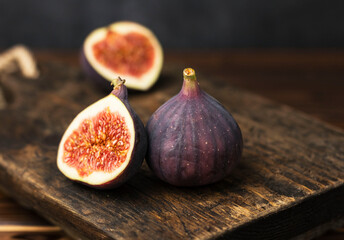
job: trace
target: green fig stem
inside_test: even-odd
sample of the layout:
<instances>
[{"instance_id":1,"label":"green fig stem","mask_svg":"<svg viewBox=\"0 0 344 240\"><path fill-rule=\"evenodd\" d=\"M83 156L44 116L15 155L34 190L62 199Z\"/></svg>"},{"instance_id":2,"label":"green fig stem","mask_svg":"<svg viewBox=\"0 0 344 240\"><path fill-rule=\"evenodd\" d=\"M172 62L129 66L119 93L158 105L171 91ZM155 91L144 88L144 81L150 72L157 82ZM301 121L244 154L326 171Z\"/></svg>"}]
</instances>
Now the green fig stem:
<instances>
[{"instance_id":1,"label":"green fig stem","mask_svg":"<svg viewBox=\"0 0 344 240\"><path fill-rule=\"evenodd\" d=\"M119 86L123 85L125 83L125 79L123 79L120 77L117 78L111 82L111 85L115 86L112 88L115 89L119 88Z\"/></svg>"},{"instance_id":2,"label":"green fig stem","mask_svg":"<svg viewBox=\"0 0 344 240\"><path fill-rule=\"evenodd\" d=\"M125 85L124 86L125 80L120 77L119 77L117 78L111 82L111 86L112 85L114 86L112 91L111 93L116 96L123 101L127 99L127 89Z\"/></svg>"},{"instance_id":3,"label":"green fig stem","mask_svg":"<svg viewBox=\"0 0 344 240\"><path fill-rule=\"evenodd\" d=\"M197 79L196 80L196 75L194 69L190 68L185 68L183 72L184 79L190 81L196 81Z\"/></svg>"},{"instance_id":4,"label":"green fig stem","mask_svg":"<svg viewBox=\"0 0 344 240\"><path fill-rule=\"evenodd\" d=\"M191 68L185 68L183 72L183 78L184 78L182 90L181 91L183 94L184 95L192 97L193 96L197 96L200 92L200 90L198 82L196 76L195 70Z\"/></svg>"}]
</instances>

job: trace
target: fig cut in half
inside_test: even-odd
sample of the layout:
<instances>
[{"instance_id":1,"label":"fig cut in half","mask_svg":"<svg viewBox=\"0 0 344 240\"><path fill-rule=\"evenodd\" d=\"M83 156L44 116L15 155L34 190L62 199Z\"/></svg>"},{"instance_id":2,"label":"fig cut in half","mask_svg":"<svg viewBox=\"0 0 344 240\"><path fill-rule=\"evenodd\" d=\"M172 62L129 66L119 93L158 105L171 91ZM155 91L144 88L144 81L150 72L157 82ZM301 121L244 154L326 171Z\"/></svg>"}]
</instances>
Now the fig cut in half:
<instances>
[{"instance_id":1,"label":"fig cut in half","mask_svg":"<svg viewBox=\"0 0 344 240\"><path fill-rule=\"evenodd\" d=\"M93 81L104 87L109 86L108 82L113 80L115 76L121 76L126 79L126 87L138 90L148 90L157 80L160 74L163 62L163 50L156 36L147 28L137 23L125 21L114 23L108 26L97 29L90 33L86 38L83 45L82 54L82 65L85 71Z\"/></svg>"},{"instance_id":2,"label":"fig cut in half","mask_svg":"<svg viewBox=\"0 0 344 240\"><path fill-rule=\"evenodd\" d=\"M162 180L176 186L199 186L217 182L228 176L239 161L242 153L243 143L241 131L238 125L230 113L217 100L206 93L201 89L196 78L195 71L190 68L186 68L183 73L184 79L182 88L178 94L166 102L157 110L153 114L149 120L146 127L148 135L148 148L146 160L152 171Z\"/></svg>"},{"instance_id":3,"label":"fig cut in half","mask_svg":"<svg viewBox=\"0 0 344 240\"><path fill-rule=\"evenodd\" d=\"M96 188L111 188L118 187L135 174L142 164L146 150L147 144L146 136L143 124L139 118L131 108L128 102L127 95L127 90L123 83L125 83L119 77L112 93L86 108L75 117L65 132L59 146L57 160L57 165L60 171L68 178Z\"/></svg>"}]
</instances>

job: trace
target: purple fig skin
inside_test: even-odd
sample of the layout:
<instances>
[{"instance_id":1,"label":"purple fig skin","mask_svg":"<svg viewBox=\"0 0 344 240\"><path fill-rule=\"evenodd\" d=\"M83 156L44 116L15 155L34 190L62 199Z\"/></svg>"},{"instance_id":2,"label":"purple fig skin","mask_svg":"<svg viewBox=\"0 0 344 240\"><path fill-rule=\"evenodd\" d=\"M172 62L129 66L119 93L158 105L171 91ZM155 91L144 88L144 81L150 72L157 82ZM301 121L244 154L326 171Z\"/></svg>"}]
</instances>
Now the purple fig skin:
<instances>
[{"instance_id":1,"label":"purple fig skin","mask_svg":"<svg viewBox=\"0 0 344 240\"><path fill-rule=\"evenodd\" d=\"M81 66L84 72L88 77L88 81L89 80L97 87L102 90L107 91L111 90L110 82L99 74L99 73L95 71L93 67L91 66L84 53L84 49L83 48L80 54L80 60Z\"/></svg>"},{"instance_id":2,"label":"purple fig skin","mask_svg":"<svg viewBox=\"0 0 344 240\"><path fill-rule=\"evenodd\" d=\"M179 93L164 104L152 115L147 124L146 129L148 137L148 148L146 159L148 165L155 174L162 180L176 186L200 186L210 184L221 180L230 174L232 170L238 163L241 157L243 147L243 143L241 131L238 125L230 113L215 99L203 91L199 86L193 69L188 68L184 70L184 80L182 88Z\"/></svg>"},{"instance_id":3,"label":"purple fig skin","mask_svg":"<svg viewBox=\"0 0 344 240\"><path fill-rule=\"evenodd\" d=\"M135 139L134 146L132 152L131 157L128 164L124 170L114 179L106 183L99 185L95 185L83 184L90 186L94 188L103 189L111 189L119 187L131 178L137 173L141 166L143 162L146 153L147 147L147 137L144 126L141 120L135 112L130 105L128 101L128 92L126 87L124 84L125 81L120 78L118 78L116 83L114 83L115 87L111 93L119 98L123 103L126 107L130 114L132 118L134 123L135 133Z\"/></svg>"}]
</instances>

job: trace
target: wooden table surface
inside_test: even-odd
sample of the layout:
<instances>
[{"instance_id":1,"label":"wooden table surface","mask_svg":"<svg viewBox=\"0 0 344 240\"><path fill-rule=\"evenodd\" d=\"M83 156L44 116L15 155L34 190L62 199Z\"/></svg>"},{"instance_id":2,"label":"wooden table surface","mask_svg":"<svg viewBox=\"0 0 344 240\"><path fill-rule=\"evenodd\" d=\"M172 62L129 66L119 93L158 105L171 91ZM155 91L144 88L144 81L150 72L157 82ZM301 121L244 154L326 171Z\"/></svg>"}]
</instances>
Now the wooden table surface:
<instances>
[{"instance_id":1,"label":"wooden table surface","mask_svg":"<svg viewBox=\"0 0 344 240\"><path fill-rule=\"evenodd\" d=\"M214 51L206 50L198 51L170 50L165 52L165 62L176 65L182 69L186 67L192 67L204 75L224 80L231 84L248 90L283 104L287 105L340 128L344 130L344 50L336 50L331 50L218 50ZM58 227L51 225L34 213L21 207L5 195L0 192L0 239L70 239ZM38 62L45 61L61 62L78 67L78 51L36 50L35 55ZM344 239L344 227L324 233L319 239Z\"/></svg>"}]
</instances>

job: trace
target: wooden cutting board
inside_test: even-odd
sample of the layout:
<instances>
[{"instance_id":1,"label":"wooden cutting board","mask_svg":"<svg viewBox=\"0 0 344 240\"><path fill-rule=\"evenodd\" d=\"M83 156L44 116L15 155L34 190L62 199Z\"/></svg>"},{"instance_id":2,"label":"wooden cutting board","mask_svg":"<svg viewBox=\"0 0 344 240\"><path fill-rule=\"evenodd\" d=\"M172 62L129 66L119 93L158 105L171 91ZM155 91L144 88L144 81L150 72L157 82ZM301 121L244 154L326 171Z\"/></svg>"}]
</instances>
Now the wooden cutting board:
<instances>
[{"instance_id":1,"label":"wooden cutting board","mask_svg":"<svg viewBox=\"0 0 344 240\"><path fill-rule=\"evenodd\" d=\"M1 87L5 90L8 106L0 112L0 189L15 199L24 206L33 209L53 223L60 226L72 237L86 239L223 239L227 238L242 239L283 239L299 236L312 237L314 231L323 231L344 222L344 135L342 131L285 106L277 104L248 92L232 87L225 82L197 74L201 87L220 101L229 109L241 127L244 139L243 159L233 174L221 182L204 187L190 188L177 188L164 183L157 179L144 164L139 172L128 183L117 189L104 191L92 189L68 180L59 172L55 164L58 145L64 131L76 114L90 104L108 94L97 89L88 83L78 69L54 63L41 63L41 77L37 80L28 80L16 75L1 79ZM159 81L150 91L145 93L129 91L130 103L144 122L163 103L178 92L182 83L182 69L166 66Z\"/></svg>"}]
</instances>

